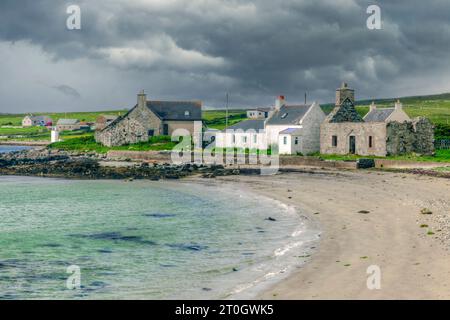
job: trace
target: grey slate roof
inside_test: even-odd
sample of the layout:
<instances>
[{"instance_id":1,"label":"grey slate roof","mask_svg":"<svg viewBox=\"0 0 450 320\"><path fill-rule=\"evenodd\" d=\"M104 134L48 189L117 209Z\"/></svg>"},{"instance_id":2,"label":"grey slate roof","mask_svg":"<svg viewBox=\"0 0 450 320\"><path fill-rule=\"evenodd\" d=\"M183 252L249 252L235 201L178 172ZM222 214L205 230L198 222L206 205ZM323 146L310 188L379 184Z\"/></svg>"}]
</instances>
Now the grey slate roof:
<instances>
[{"instance_id":1,"label":"grey slate roof","mask_svg":"<svg viewBox=\"0 0 450 320\"><path fill-rule=\"evenodd\" d=\"M284 130L279 133L280 134L294 134L299 132L302 130L299 128L288 128Z\"/></svg>"},{"instance_id":2,"label":"grey slate roof","mask_svg":"<svg viewBox=\"0 0 450 320\"><path fill-rule=\"evenodd\" d=\"M147 107L163 120L174 120L183 121L187 120L191 121L196 120L202 120L202 113L201 102L197 101L147 101ZM185 113L188 112L188 115Z\"/></svg>"},{"instance_id":3,"label":"grey slate roof","mask_svg":"<svg viewBox=\"0 0 450 320\"><path fill-rule=\"evenodd\" d=\"M386 121L389 116L393 113L395 109L393 108L383 108L381 109L376 109L372 111L371 111L364 117L364 121L369 122L382 122Z\"/></svg>"},{"instance_id":4,"label":"grey slate roof","mask_svg":"<svg viewBox=\"0 0 450 320\"><path fill-rule=\"evenodd\" d=\"M33 121L44 121L44 122L48 120L51 120L51 118L47 116L26 116L28 117Z\"/></svg>"},{"instance_id":5,"label":"grey slate roof","mask_svg":"<svg viewBox=\"0 0 450 320\"><path fill-rule=\"evenodd\" d=\"M57 125L74 125L79 123L79 120L77 119L59 119L57 123Z\"/></svg>"},{"instance_id":6,"label":"grey slate roof","mask_svg":"<svg viewBox=\"0 0 450 320\"><path fill-rule=\"evenodd\" d=\"M227 129L237 130L238 129L244 130L244 131L248 130L253 129L257 131L265 129L264 128L264 124L265 120L246 120L233 125L228 127Z\"/></svg>"},{"instance_id":7,"label":"grey slate roof","mask_svg":"<svg viewBox=\"0 0 450 320\"><path fill-rule=\"evenodd\" d=\"M313 105L283 105L279 110L275 111L271 117L267 121L267 125L276 125L295 124L299 124L300 121L312 106Z\"/></svg>"},{"instance_id":8,"label":"grey slate roof","mask_svg":"<svg viewBox=\"0 0 450 320\"><path fill-rule=\"evenodd\" d=\"M246 110L249 111L258 111L265 112L269 112L273 109L270 107L259 107L255 108Z\"/></svg>"}]
</instances>

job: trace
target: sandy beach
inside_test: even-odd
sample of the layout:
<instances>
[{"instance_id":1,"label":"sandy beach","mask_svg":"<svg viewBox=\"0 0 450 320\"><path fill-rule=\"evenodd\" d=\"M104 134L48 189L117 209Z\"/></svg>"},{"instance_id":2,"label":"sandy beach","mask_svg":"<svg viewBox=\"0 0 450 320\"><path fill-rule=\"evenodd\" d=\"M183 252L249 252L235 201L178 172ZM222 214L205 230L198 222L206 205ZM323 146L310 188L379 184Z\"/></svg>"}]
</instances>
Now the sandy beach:
<instances>
[{"instance_id":1,"label":"sandy beach","mask_svg":"<svg viewBox=\"0 0 450 320\"><path fill-rule=\"evenodd\" d=\"M319 225L322 231L321 240L318 247L305 265L294 272L287 278L262 293L258 298L265 299L450 299L450 180L424 176L374 171L328 171L310 169L305 172L282 173L275 176L232 176L216 178L221 182L237 184L238 188L244 188L275 199L296 207L300 212ZM367 268L372 265L380 266L381 273L381 289L369 290L367 286ZM421 214L422 209L430 210L432 214Z\"/></svg>"}]
</instances>

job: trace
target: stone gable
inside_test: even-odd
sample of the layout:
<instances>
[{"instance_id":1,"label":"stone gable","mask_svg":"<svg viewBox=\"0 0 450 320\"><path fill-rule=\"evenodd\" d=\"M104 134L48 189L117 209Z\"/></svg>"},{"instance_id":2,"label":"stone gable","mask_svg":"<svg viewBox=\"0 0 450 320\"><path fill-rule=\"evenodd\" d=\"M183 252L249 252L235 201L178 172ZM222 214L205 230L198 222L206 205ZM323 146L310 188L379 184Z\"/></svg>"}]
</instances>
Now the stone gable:
<instances>
[{"instance_id":1,"label":"stone gable","mask_svg":"<svg viewBox=\"0 0 450 320\"><path fill-rule=\"evenodd\" d=\"M363 118L358 114L355 107L353 102L348 98L346 99L345 99L341 105L337 105L327 118L327 122L331 123L352 122L364 122Z\"/></svg>"},{"instance_id":2,"label":"stone gable","mask_svg":"<svg viewBox=\"0 0 450 320\"><path fill-rule=\"evenodd\" d=\"M96 133L96 141L104 145L109 147L148 141L149 137L149 133L153 133L153 135L160 135L162 131L162 120L153 113L152 111L145 107L138 105L127 113L127 114L113 122L104 129Z\"/></svg>"}]
</instances>

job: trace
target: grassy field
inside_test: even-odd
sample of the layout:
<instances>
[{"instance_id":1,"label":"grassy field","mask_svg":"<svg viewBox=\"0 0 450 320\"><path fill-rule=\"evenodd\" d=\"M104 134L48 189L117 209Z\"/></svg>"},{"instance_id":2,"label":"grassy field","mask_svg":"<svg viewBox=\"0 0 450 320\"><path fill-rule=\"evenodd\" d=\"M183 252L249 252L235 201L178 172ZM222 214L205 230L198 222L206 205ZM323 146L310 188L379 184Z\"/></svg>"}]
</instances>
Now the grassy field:
<instances>
[{"instance_id":1,"label":"grassy field","mask_svg":"<svg viewBox=\"0 0 450 320\"><path fill-rule=\"evenodd\" d=\"M208 127L221 130L225 128L226 124L226 110L207 110L203 112L203 116L204 124ZM244 120L246 120L246 110L229 110L228 115L228 126L235 124Z\"/></svg>"},{"instance_id":2,"label":"grassy field","mask_svg":"<svg viewBox=\"0 0 450 320\"><path fill-rule=\"evenodd\" d=\"M91 134L89 135L69 138L64 141L51 144L49 147L51 148L64 150L71 151L90 152L105 153L111 150L140 151L152 151L171 150L179 143L175 142L172 142L170 136L162 136L152 137L148 142L144 142L131 145L127 145L118 147L105 147L100 144L95 142L94 136Z\"/></svg>"},{"instance_id":3,"label":"grassy field","mask_svg":"<svg viewBox=\"0 0 450 320\"><path fill-rule=\"evenodd\" d=\"M27 114L0 114L0 140L35 141L50 141L50 131L44 127L31 127L21 128L22 120ZM59 119L64 118L77 119L84 122L95 122L98 116L107 114L110 115L123 115L128 110L118 110L116 111L90 112L62 113L37 113L34 115L47 115L52 118L53 122L56 123ZM77 132L64 132L59 136L63 139L71 138L75 136L83 136L87 135L83 132L75 131Z\"/></svg>"}]
</instances>

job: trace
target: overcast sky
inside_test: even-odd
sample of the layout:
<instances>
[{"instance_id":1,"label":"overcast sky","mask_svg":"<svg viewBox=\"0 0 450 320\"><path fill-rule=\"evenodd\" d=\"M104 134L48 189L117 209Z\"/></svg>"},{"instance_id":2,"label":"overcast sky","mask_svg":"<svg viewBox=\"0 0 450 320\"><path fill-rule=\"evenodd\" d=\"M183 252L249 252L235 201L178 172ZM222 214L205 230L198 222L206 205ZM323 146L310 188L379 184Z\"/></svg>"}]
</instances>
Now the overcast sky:
<instances>
[{"instance_id":1,"label":"overcast sky","mask_svg":"<svg viewBox=\"0 0 450 320\"><path fill-rule=\"evenodd\" d=\"M411 1L301 0L266 0L248 1L226 0L76 0L69 2L54 0L0 0L0 112L72 111L129 108L135 104L137 91L145 89L149 99L202 100L205 106L224 107L226 91L230 92L231 107L272 105L276 95L284 94L289 102L303 102L304 91L308 91L308 99L324 103L333 101L336 89L343 80L356 90L357 99L391 97L450 92L450 0ZM375 3L381 8L382 30L369 30L366 25L367 7ZM81 9L81 30L67 30L67 6L77 4Z\"/></svg>"}]
</instances>

